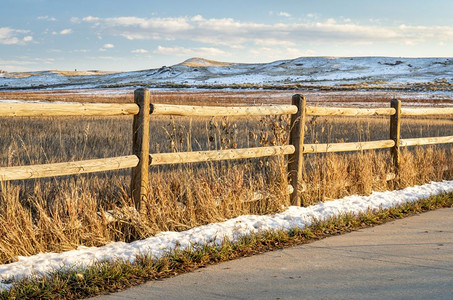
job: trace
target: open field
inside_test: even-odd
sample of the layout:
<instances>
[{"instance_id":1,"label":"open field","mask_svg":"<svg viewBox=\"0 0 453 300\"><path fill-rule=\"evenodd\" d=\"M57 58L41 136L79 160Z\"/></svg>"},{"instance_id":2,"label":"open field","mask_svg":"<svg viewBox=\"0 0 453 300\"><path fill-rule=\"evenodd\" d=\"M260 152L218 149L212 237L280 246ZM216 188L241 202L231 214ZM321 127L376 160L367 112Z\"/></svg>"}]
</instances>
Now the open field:
<instances>
[{"instance_id":1,"label":"open field","mask_svg":"<svg viewBox=\"0 0 453 300\"><path fill-rule=\"evenodd\" d=\"M86 175L6 183L1 188L0 223L0 262L11 262L19 255L30 255L38 252L61 251L75 248L79 245L98 246L113 240L128 241L145 237L163 230L182 230L203 224L220 221L243 214L266 214L279 211L290 205L284 191L287 185L286 163L284 157L152 168L151 189L144 216L128 209L132 204L128 196L129 170ZM130 143L132 138L131 117L67 117L63 118L0 118L0 166L14 166L126 155L131 154ZM353 194L367 194L374 190L384 190L409 186L453 177L453 161L449 145L440 147L415 147L403 152L403 172L397 182L386 180L386 175L393 171L389 151L368 151L350 154L306 155L305 185L302 195L308 205ZM285 144L288 138L289 121L287 117L245 118L208 118L164 117L152 117L151 126L151 152L161 152L222 149ZM388 139L388 118L313 117L308 119L305 137L307 143L326 143ZM234 92L230 91L152 91L153 103L196 104L212 105L289 103L293 92L249 91ZM131 91L77 94L73 91L43 92L0 93L0 98L55 101L118 102L133 102ZM307 96L309 104L388 107L392 95L381 93L332 93L310 92ZM453 122L452 118L404 118L401 136L406 138L451 135ZM402 94L412 106L450 106L453 100L446 96L424 97L420 95ZM265 197L255 197L257 191Z\"/></svg>"},{"instance_id":2,"label":"open field","mask_svg":"<svg viewBox=\"0 0 453 300\"><path fill-rule=\"evenodd\" d=\"M315 104L333 106L364 107L384 107L388 105L390 99L397 98L403 101L403 106L425 106L436 107L453 106L453 92L430 92L424 93L377 91L318 91L293 89L289 90L197 90L192 89L170 90L155 90L151 91L152 102L160 103L204 105L227 105L232 104L239 105L262 104L288 104L291 100L291 96L298 93L306 96L307 100L310 104ZM21 100L57 101L64 101L118 103L128 103L133 102L133 95L134 87L124 89L94 89L58 90L10 91L0 90L0 100L16 99Z\"/></svg>"}]
</instances>

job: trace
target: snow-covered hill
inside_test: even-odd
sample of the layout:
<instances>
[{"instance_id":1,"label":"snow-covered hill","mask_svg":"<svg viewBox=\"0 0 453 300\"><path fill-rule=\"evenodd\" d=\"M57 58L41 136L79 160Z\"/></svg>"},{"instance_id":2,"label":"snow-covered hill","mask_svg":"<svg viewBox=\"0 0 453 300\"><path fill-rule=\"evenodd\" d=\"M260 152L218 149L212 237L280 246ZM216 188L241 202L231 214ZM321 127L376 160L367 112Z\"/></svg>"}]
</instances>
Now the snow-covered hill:
<instances>
[{"instance_id":1,"label":"snow-covered hill","mask_svg":"<svg viewBox=\"0 0 453 300\"><path fill-rule=\"evenodd\" d=\"M74 72L50 71L23 73L0 73L0 89L23 88L97 88L131 86L163 87L168 86L196 86L221 87L237 85L260 85L275 86L296 84L309 85L338 86L348 84L364 84L364 86L405 86L411 83L430 83L435 82L451 86L453 85L453 58L403 58L381 57L347 57L343 58L319 57L303 57L291 60L284 60L261 64L244 64L217 62L200 58L193 58L173 66L166 66L156 69L117 73L105 72Z\"/></svg>"}]
</instances>

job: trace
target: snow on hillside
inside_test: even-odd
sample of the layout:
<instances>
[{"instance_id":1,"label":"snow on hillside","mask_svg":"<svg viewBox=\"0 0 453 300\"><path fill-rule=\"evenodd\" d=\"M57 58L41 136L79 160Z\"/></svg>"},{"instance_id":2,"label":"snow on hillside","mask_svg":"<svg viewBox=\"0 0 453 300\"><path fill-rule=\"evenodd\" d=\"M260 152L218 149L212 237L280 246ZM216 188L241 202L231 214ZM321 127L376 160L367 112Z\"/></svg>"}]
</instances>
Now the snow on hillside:
<instances>
[{"instance_id":1,"label":"snow on hillside","mask_svg":"<svg viewBox=\"0 0 453 300\"><path fill-rule=\"evenodd\" d=\"M0 75L0 88L98 88L116 86L143 86L158 87L165 84L210 85L253 84L267 84L271 85L294 84L310 84L337 85L347 83L375 83L393 85L399 85L411 82L432 82L440 80L453 84L453 58L403 58L381 57L346 57L342 58L320 57L302 57L291 60L284 60L261 64L241 64L217 62L200 58L193 58L173 66L166 66L156 69L117 73L99 72L95 73L91 72L85 74L79 71L76 75L70 72L54 71L23 73L4 73Z\"/></svg>"},{"instance_id":2,"label":"snow on hillside","mask_svg":"<svg viewBox=\"0 0 453 300\"><path fill-rule=\"evenodd\" d=\"M433 182L428 184L406 188L402 190L381 192L374 192L369 196L351 196L306 207L300 207L292 206L282 213L261 216L253 215L245 215L219 223L215 223L197 227L183 232L163 232L149 238L131 243L115 242L102 247L80 247L76 250L59 253L42 253L28 257L19 257L18 261L10 264L0 265L0 290L3 288L8 289L11 285L9 279L13 277L17 279L27 276L44 274L59 268L68 268L74 266L88 266L94 262L115 259L121 259L132 262L136 259L136 255L151 254L157 259L176 247L185 248L208 243L218 246L225 238L234 241L241 236L260 231L296 228L303 228L311 225L314 220L324 220L341 214L352 213L356 214L370 210L384 209L401 204L412 202L434 195L453 192L453 181L444 181L442 182Z\"/></svg>"}]
</instances>

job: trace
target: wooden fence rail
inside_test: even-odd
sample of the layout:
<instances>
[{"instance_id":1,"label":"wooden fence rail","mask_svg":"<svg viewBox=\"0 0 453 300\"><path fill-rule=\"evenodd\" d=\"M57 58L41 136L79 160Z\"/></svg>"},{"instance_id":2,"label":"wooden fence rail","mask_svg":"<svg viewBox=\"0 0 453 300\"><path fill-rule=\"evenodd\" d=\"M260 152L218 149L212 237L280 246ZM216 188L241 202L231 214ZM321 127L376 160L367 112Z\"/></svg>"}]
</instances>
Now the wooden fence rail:
<instances>
[{"instance_id":1,"label":"wooden fence rail","mask_svg":"<svg viewBox=\"0 0 453 300\"><path fill-rule=\"evenodd\" d=\"M363 108L354 108L332 107L314 107L306 106L306 114L312 116L332 116L336 115L347 116L383 116L394 115L396 111L394 108L375 108L371 109Z\"/></svg>"},{"instance_id":2,"label":"wooden fence rail","mask_svg":"<svg viewBox=\"0 0 453 300\"><path fill-rule=\"evenodd\" d=\"M108 103L54 103L48 102L33 103L26 102L22 103L0 103L0 117L32 117L55 116L104 116L127 115L133 115L138 114L139 110L138 105L134 104Z\"/></svg>"},{"instance_id":3,"label":"wooden fence rail","mask_svg":"<svg viewBox=\"0 0 453 300\"><path fill-rule=\"evenodd\" d=\"M151 111L153 115L163 115L186 116L207 116L211 117L218 116L255 116L272 115L295 114L297 111L297 107L293 105L277 105L255 106L244 107L238 106L234 107L216 106L194 106L180 105L158 104L151 104Z\"/></svg>"},{"instance_id":4,"label":"wooden fence rail","mask_svg":"<svg viewBox=\"0 0 453 300\"><path fill-rule=\"evenodd\" d=\"M126 156L78 161L70 162L47 164L23 166L7 167L0 167L0 180L18 180L38 178L59 176L90 173L129 168L137 166L139 161L138 157L134 155Z\"/></svg>"},{"instance_id":5,"label":"wooden fence rail","mask_svg":"<svg viewBox=\"0 0 453 300\"><path fill-rule=\"evenodd\" d=\"M321 153L338 152L357 151L377 149L381 149L390 148L394 147L395 143L393 140L383 140L381 141L358 142L344 143L317 144L308 144L304 145L303 149L303 153Z\"/></svg>"},{"instance_id":6,"label":"wooden fence rail","mask_svg":"<svg viewBox=\"0 0 453 300\"><path fill-rule=\"evenodd\" d=\"M453 114L453 108L401 108L401 101L393 99L389 108L346 108L307 106L305 97L297 94L293 96L291 105L243 106L229 107L150 104L150 92L146 89L137 89L134 94L134 103L127 104L85 103L0 103L0 117L69 116L105 116L134 115L132 155L118 157L39 165L7 167L0 167L0 180L18 180L58 176L132 168L131 179L131 195L138 211L149 192L149 166L154 166L168 164L201 162L262 157L281 155L288 155L289 190L291 194L291 205L304 205L299 193L303 188L303 154L370 150L390 148L393 156L394 170L390 179L398 179L400 147L453 143L453 136L400 139L401 116L449 115ZM212 151L204 151L149 154L149 124L152 115L203 116L257 116L291 114L291 128L289 145ZM389 140L346 143L312 144L304 144L305 116L390 116Z\"/></svg>"},{"instance_id":7,"label":"wooden fence rail","mask_svg":"<svg viewBox=\"0 0 453 300\"><path fill-rule=\"evenodd\" d=\"M204 151L183 152L167 153L156 153L150 155L150 165L156 166L157 165L205 162L211 161L230 160L238 159L257 158L262 157L284 155L293 154L296 148L292 145L285 145L283 146L259 147L251 148L235 149Z\"/></svg>"}]
</instances>

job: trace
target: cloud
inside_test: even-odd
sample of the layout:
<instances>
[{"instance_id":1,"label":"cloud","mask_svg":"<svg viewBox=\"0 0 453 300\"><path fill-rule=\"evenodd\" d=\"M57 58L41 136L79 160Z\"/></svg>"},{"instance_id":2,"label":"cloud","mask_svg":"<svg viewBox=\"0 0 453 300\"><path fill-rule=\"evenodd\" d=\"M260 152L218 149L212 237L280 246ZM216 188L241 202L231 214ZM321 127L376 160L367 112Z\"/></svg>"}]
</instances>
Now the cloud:
<instances>
[{"instance_id":1,"label":"cloud","mask_svg":"<svg viewBox=\"0 0 453 300\"><path fill-rule=\"evenodd\" d=\"M197 48L172 47L164 47L159 45L155 51L154 52L154 53L163 55L180 56L184 57L193 56L201 56L205 57L223 55L227 55L229 54L220 49L216 48L203 47Z\"/></svg>"},{"instance_id":2,"label":"cloud","mask_svg":"<svg viewBox=\"0 0 453 300\"><path fill-rule=\"evenodd\" d=\"M81 22L92 23L94 27L108 34L120 36L124 37L130 40L141 39L167 40L171 40L186 31L192 29L192 27L189 23L189 19L185 17L175 18L150 18L148 19L135 17L102 18L91 16L80 19L76 18L71 19L74 22Z\"/></svg>"},{"instance_id":3,"label":"cloud","mask_svg":"<svg viewBox=\"0 0 453 300\"><path fill-rule=\"evenodd\" d=\"M7 27L0 27L0 44L7 45L23 45L29 42L33 41L33 37L30 35L25 35L31 32L27 30L25 30L15 29Z\"/></svg>"},{"instance_id":4,"label":"cloud","mask_svg":"<svg viewBox=\"0 0 453 300\"><path fill-rule=\"evenodd\" d=\"M272 45L292 46L296 44L317 43L370 44L380 43L415 44L424 42L453 40L453 26L381 26L377 24L365 24L355 23L349 19L328 19L320 22L314 14L308 14L312 21L285 23L274 23L270 24L238 21L232 18L213 18L207 19L200 15L190 17L156 18L123 17L111 18L104 18L89 16L76 21L92 24L93 29L99 34L105 35L120 36L130 40L179 40L200 42L209 45L221 45L231 47L235 47L247 45L267 46ZM290 13L281 12L277 15L286 16Z\"/></svg>"},{"instance_id":5,"label":"cloud","mask_svg":"<svg viewBox=\"0 0 453 300\"><path fill-rule=\"evenodd\" d=\"M59 34L64 35L66 35L72 33L72 29L68 28L69 29L64 29L59 32Z\"/></svg>"},{"instance_id":6,"label":"cloud","mask_svg":"<svg viewBox=\"0 0 453 300\"><path fill-rule=\"evenodd\" d=\"M291 17L291 14L287 12L279 11L281 12L269 11L269 15L271 16L275 16L276 14L276 16L285 17Z\"/></svg>"},{"instance_id":7,"label":"cloud","mask_svg":"<svg viewBox=\"0 0 453 300\"><path fill-rule=\"evenodd\" d=\"M294 46L295 44L295 42L294 41L290 41L282 40L275 38L266 38L262 39L255 39L254 42L256 45L261 46Z\"/></svg>"},{"instance_id":8,"label":"cloud","mask_svg":"<svg viewBox=\"0 0 453 300\"><path fill-rule=\"evenodd\" d=\"M45 16L41 16L37 17L37 20L54 21L58 20L57 19L53 17Z\"/></svg>"},{"instance_id":9,"label":"cloud","mask_svg":"<svg viewBox=\"0 0 453 300\"><path fill-rule=\"evenodd\" d=\"M287 17L291 17L291 14L290 14L286 12L280 12L279 11L278 16Z\"/></svg>"},{"instance_id":10,"label":"cloud","mask_svg":"<svg viewBox=\"0 0 453 300\"><path fill-rule=\"evenodd\" d=\"M29 71L36 70L36 66L44 64L48 65L53 63L55 59L51 58L32 58L27 56L23 56L21 57L17 57L17 59L13 60L0 60L1 69L10 72L14 72Z\"/></svg>"},{"instance_id":11,"label":"cloud","mask_svg":"<svg viewBox=\"0 0 453 300\"><path fill-rule=\"evenodd\" d=\"M144 54L148 53L148 50L144 49L135 49L130 52L132 53L140 54Z\"/></svg>"},{"instance_id":12,"label":"cloud","mask_svg":"<svg viewBox=\"0 0 453 300\"><path fill-rule=\"evenodd\" d=\"M72 23L78 24L82 22L82 20L80 18L76 17L71 17L70 20L71 24Z\"/></svg>"},{"instance_id":13,"label":"cloud","mask_svg":"<svg viewBox=\"0 0 453 300\"><path fill-rule=\"evenodd\" d=\"M72 33L72 29L68 28L66 29L64 29L58 32L54 31L53 30L52 35L58 35L58 34L62 35L66 35Z\"/></svg>"},{"instance_id":14,"label":"cloud","mask_svg":"<svg viewBox=\"0 0 453 300\"><path fill-rule=\"evenodd\" d=\"M305 50L289 47L279 48L277 52L275 47L260 47L258 48L252 48L247 51L251 57L258 57L262 61L272 61L282 59L295 58L303 56L312 56L315 52L309 49Z\"/></svg>"},{"instance_id":15,"label":"cloud","mask_svg":"<svg viewBox=\"0 0 453 300\"><path fill-rule=\"evenodd\" d=\"M108 44L104 44L102 48L99 49L99 51L104 52L108 50L106 49L113 49L115 46L113 44L107 43Z\"/></svg>"}]
</instances>

